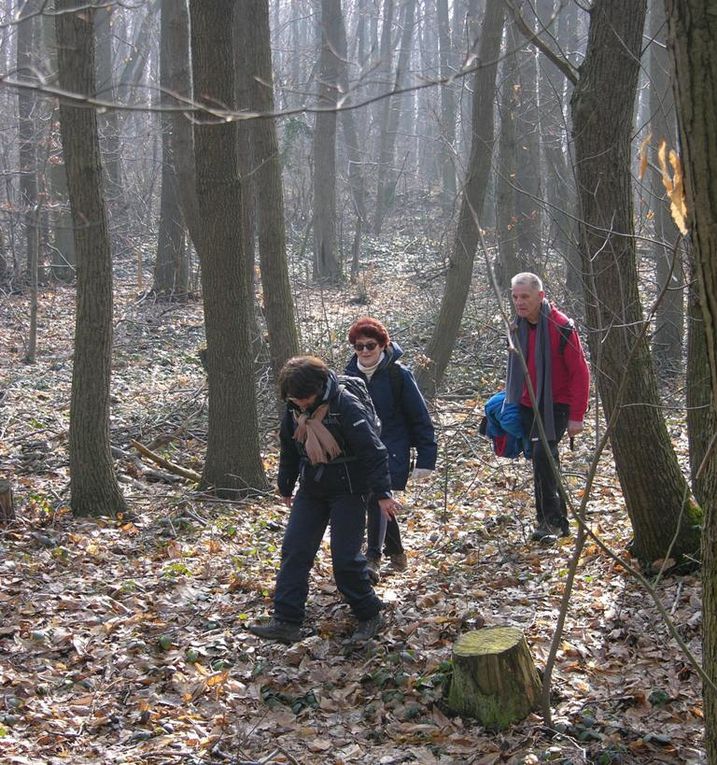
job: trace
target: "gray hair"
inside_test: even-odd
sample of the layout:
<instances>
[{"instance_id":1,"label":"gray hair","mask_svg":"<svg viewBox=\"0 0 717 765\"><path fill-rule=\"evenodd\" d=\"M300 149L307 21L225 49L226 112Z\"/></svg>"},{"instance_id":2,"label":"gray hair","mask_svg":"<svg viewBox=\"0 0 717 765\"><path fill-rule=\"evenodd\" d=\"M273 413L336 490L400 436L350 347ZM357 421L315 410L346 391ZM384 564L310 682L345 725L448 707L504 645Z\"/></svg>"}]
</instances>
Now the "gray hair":
<instances>
[{"instance_id":1,"label":"gray hair","mask_svg":"<svg viewBox=\"0 0 717 765\"><path fill-rule=\"evenodd\" d=\"M543 291L544 289L542 280L535 274L531 272L521 272L512 277L511 282L511 289L517 286L525 286L538 291Z\"/></svg>"}]
</instances>

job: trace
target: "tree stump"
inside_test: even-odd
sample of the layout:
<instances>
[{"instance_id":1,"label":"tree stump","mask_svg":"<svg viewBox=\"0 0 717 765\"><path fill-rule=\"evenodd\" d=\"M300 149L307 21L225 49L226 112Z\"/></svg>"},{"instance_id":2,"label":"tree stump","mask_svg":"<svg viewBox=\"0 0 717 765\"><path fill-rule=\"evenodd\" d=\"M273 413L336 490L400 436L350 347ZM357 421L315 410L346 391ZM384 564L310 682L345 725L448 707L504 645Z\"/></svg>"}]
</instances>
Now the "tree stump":
<instances>
[{"instance_id":1,"label":"tree stump","mask_svg":"<svg viewBox=\"0 0 717 765\"><path fill-rule=\"evenodd\" d=\"M0 524L11 522L16 519L12 489L10 482L6 480L0 480Z\"/></svg>"},{"instance_id":2,"label":"tree stump","mask_svg":"<svg viewBox=\"0 0 717 765\"><path fill-rule=\"evenodd\" d=\"M478 719L487 729L500 730L512 723L523 719L537 706L541 693L541 682L522 630L511 627L486 627L462 635L455 644L453 650L453 673L448 696L448 705L458 713Z\"/></svg>"}]
</instances>

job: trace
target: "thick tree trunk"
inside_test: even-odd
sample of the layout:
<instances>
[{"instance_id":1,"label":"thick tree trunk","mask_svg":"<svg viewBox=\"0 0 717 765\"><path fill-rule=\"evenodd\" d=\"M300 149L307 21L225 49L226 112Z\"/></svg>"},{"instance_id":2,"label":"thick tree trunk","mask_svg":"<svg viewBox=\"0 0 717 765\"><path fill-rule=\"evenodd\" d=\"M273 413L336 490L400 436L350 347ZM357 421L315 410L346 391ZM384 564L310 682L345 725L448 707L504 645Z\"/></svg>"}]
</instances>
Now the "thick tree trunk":
<instances>
[{"instance_id":1,"label":"thick tree trunk","mask_svg":"<svg viewBox=\"0 0 717 765\"><path fill-rule=\"evenodd\" d=\"M472 145L467 177L462 194L462 201L457 230L451 254L439 316L426 352L428 363L415 371L419 384L426 395L433 396L448 364L458 333L472 279L474 259L479 237L478 229L490 171L494 137L493 119L497 69L505 11L503 0L487 0L479 39L478 62L482 64L475 74L472 122Z\"/></svg>"},{"instance_id":2,"label":"thick tree trunk","mask_svg":"<svg viewBox=\"0 0 717 765\"><path fill-rule=\"evenodd\" d=\"M675 68L676 97L684 165L687 208L691 217L690 228L699 286L712 385L712 417L717 411L717 184L717 146L715 142L715 126L717 122L717 53L714 42L717 37L717 18L712 0L667 0L668 37ZM717 764L717 613L717 493L714 483L704 505L705 517L703 544L703 666L712 683L704 685L704 714L708 763ZM712 450L708 468L712 476L717 475L717 450Z\"/></svg>"},{"instance_id":3,"label":"thick tree trunk","mask_svg":"<svg viewBox=\"0 0 717 765\"><path fill-rule=\"evenodd\" d=\"M299 354L299 343L287 263L283 191L280 159L275 120L270 119L252 120L251 130L254 152L258 236L264 307L269 337L270 353L275 376L289 357ZM269 20L267 0L251 0L247 18L252 19L253 33L249 35L250 47L249 54L251 78L250 108L260 113L271 113L274 109Z\"/></svg>"},{"instance_id":4,"label":"thick tree trunk","mask_svg":"<svg viewBox=\"0 0 717 765\"><path fill-rule=\"evenodd\" d=\"M242 192L238 171L236 123L210 119L204 113L194 129L195 158L199 208L204 235L199 245L206 333L209 400L209 432L202 484L227 497L267 488L260 456L251 339L253 302L251 264L243 249L243 237L237 211L241 210ZM195 91L211 106L234 103L234 74L232 40L232 18L234 3L229 0L190 0L192 56Z\"/></svg>"},{"instance_id":5,"label":"thick tree trunk","mask_svg":"<svg viewBox=\"0 0 717 765\"><path fill-rule=\"evenodd\" d=\"M96 115L94 110L60 103L60 117L62 141L74 227L77 268L77 301L69 437L71 507L77 515L114 515L125 510L126 506L116 480L110 450L109 425L112 340L112 267L105 206L101 191L102 177ZM90 95L95 91L93 11L88 9L75 13L68 12L76 7L74 0L57 0L56 26L60 87L70 92Z\"/></svg>"},{"instance_id":6,"label":"thick tree trunk","mask_svg":"<svg viewBox=\"0 0 717 765\"><path fill-rule=\"evenodd\" d=\"M654 370L647 340L642 332L643 316L638 292L630 163L633 110L647 0L599 0L593 5L587 51L572 101L573 126L580 211L581 255L586 279L586 323L591 330L588 336L595 376L607 420L619 408L611 436L614 459L634 534L632 551L641 561L654 561L670 555L679 559L699 551L699 516L673 450L661 411Z\"/></svg>"},{"instance_id":7,"label":"thick tree trunk","mask_svg":"<svg viewBox=\"0 0 717 765\"><path fill-rule=\"evenodd\" d=\"M337 55L339 35L339 15L336 10L340 0L321 0L319 78L318 112L315 121L313 146L314 168L313 186L314 208L313 222L314 236L314 278L322 281L339 282L342 276L336 245L336 130L337 116L335 110L337 99L337 87L339 66Z\"/></svg>"}]
</instances>

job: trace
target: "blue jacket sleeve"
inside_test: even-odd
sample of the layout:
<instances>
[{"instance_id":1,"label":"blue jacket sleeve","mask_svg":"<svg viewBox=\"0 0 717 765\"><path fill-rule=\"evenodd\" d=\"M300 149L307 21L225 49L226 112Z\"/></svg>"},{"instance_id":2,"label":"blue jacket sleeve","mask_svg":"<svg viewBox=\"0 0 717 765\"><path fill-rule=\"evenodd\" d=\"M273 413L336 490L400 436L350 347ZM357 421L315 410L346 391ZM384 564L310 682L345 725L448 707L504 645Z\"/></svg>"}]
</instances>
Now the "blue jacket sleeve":
<instances>
[{"instance_id":1,"label":"blue jacket sleeve","mask_svg":"<svg viewBox=\"0 0 717 765\"><path fill-rule=\"evenodd\" d=\"M401 407L408 427L411 446L416 447L416 468L435 470L437 455L437 446L434 428L425 400L422 395L411 371L405 367L401 367L403 379Z\"/></svg>"}]
</instances>

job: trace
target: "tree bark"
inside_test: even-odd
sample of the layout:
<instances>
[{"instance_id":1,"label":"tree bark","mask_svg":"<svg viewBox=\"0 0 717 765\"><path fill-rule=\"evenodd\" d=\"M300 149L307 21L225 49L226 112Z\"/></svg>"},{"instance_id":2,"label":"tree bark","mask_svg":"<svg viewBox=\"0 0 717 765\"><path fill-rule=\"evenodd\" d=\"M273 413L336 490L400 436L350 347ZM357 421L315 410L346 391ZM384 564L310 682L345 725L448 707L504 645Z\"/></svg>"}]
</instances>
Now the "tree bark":
<instances>
[{"instance_id":1,"label":"tree bark","mask_svg":"<svg viewBox=\"0 0 717 765\"><path fill-rule=\"evenodd\" d=\"M257 224L264 307L269 337L270 354L275 377L288 358L299 354L299 342L287 262L283 190L280 158L275 123L273 119L252 120L251 130L255 168L254 172L257 204ZM272 66L268 6L267 0L251 0L247 18L252 19L253 31L249 36L249 57L251 68L250 108L259 113L270 113L274 111Z\"/></svg>"},{"instance_id":2,"label":"tree bark","mask_svg":"<svg viewBox=\"0 0 717 765\"><path fill-rule=\"evenodd\" d=\"M61 103L60 110L61 131L74 229L77 270L77 297L74 354L70 412L69 443L71 506L77 515L114 515L127 509L116 480L110 449L109 426L112 341L112 267L105 206L101 190L102 179L96 114L94 110ZM91 95L95 90L93 10L89 9L74 13L68 12L77 7L74 0L57 0L56 28L60 87L70 92Z\"/></svg>"},{"instance_id":3,"label":"tree bark","mask_svg":"<svg viewBox=\"0 0 717 765\"><path fill-rule=\"evenodd\" d=\"M339 67L337 53L338 48L340 15L336 12L341 0L321 0L319 78L318 112L315 121L313 146L314 168L313 187L314 209L313 221L314 237L314 279L336 283L341 280L342 274L336 247L336 228L335 224L336 206L336 113L338 73Z\"/></svg>"},{"instance_id":4,"label":"tree bark","mask_svg":"<svg viewBox=\"0 0 717 765\"><path fill-rule=\"evenodd\" d=\"M18 137L20 202L25 224L26 255L25 276L29 282L36 277L38 265L38 192L36 144L37 144L36 125L34 114L38 96L31 90L20 88L18 92ZM38 13L43 4L40 0L30 0L22 6L23 13L17 24L17 76L28 81L36 81L34 53L37 43L35 31L38 23Z\"/></svg>"},{"instance_id":5,"label":"tree bark","mask_svg":"<svg viewBox=\"0 0 717 765\"><path fill-rule=\"evenodd\" d=\"M260 457L251 336L253 302L251 264L243 248L243 235L237 213L242 207L242 191L238 170L236 123L212 119L202 113L194 129L195 159L199 208L204 235L198 246L200 260L206 333L209 400L209 427L206 459L201 483L223 496L237 496L265 489L267 485ZM199 99L214 107L234 103L234 74L232 40L232 15L235 4L230 0L190 0L192 58L195 89Z\"/></svg>"},{"instance_id":6,"label":"tree bark","mask_svg":"<svg viewBox=\"0 0 717 765\"><path fill-rule=\"evenodd\" d=\"M188 261L185 245L185 227L181 210L175 165L174 142L171 135L175 122L168 112L163 112L160 116L162 143L162 171L159 230L158 241L153 280L153 293L164 298L186 298L189 288L189 276ZM160 106L168 106L174 104L174 98L170 94L173 83L170 78L171 60L174 54L171 43L172 10L167 7L171 4L176 4L177 0L163 0L161 12L160 53Z\"/></svg>"},{"instance_id":7,"label":"tree bark","mask_svg":"<svg viewBox=\"0 0 717 765\"><path fill-rule=\"evenodd\" d=\"M658 368L668 373L678 373L682 368L682 355L684 332L684 293L685 287L682 272L683 248L681 244L674 250L680 234L672 219L661 175L654 168L650 175L651 207L654 211L654 242L652 252L655 262L657 290L667 289L655 312L655 325L652 340L652 352ZM668 57L665 45L665 20L664 7L657 3L651 5L649 14L650 26L649 64L650 82L649 95L651 143L655 157L660 142L665 139L669 147L673 149L676 145L675 109Z\"/></svg>"},{"instance_id":8,"label":"tree bark","mask_svg":"<svg viewBox=\"0 0 717 765\"><path fill-rule=\"evenodd\" d=\"M494 139L493 118L497 68L505 11L503 0L487 0L479 39L478 60L479 65L474 80L474 88L472 122L472 142L468 173L462 194L462 201L457 230L451 254L443 297L437 323L426 351L428 363L416 370L416 377L424 393L430 397L434 395L448 364L457 337L471 282L475 254L479 237L478 228L489 176Z\"/></svg>"},{"instance_id":9,"label":"tree bark","mask_svg":"<svg viewBox=\"0 0 717 765\"><path fill-rule=\"evenodd\" d=\"M386 215L392 206L398 179L394 170L395 144L401 111L402 95L394 95L384 99L384 109L382 118L378 170L378 179L374 225L374 234L379 235ZM402 32L396 71L394 88L399 89L406 84L413 29L415 24L415 0L403 0Z\"/></svg>"},{"instance_id":10,"label":"tree bark","mask_svg":"<svg viewBox=\"0 0 717 765\"><path fill-rule=\"evenodd\" d=\"M445 212L449 211L452 207L456 194L455 147L456 117L456 86L452 83L444 83L441 87L440 93L441 99L441 134L440 157L442 192L442 205ZM437 0L437 15L439 39L440 73L441 79L447 79L455 73L455 49L456 41L452 38L447 0Z\"/></svg>"},{"instance_id":11,"label":"tree bark","mask_svg":"<svg viewBox=\"0 0 717 765\"><path fill-rule=\"evenodd\" d=\"M690 217L690 228L699 286L712 387L712 417L717 411L717 187L714 180L717 175L717 146L715 140L715 126L717 122L717 54L714 43L717 33L717 18L712 0L666 0L669 47L674 62L676 97L685 175L686 202ZM717 763L717 619L717 493L714 483L704 506L705 516L702 553L703 557L703 665L712 683L704 686L705 739L708 763ZM713 476L717 475L717 451L713 450L707 468Z\"/></svg>"},{"instance_id":12,"label":"tree bark","mask_svg":"<svg viewBox=\"0 0 717 765\"><path fill-rule=\"evenodd\" d=\"M680 559L699 551L699 515L673 450L660 407L656 378L647 340L642 332L643 316L638 292L630 163L633 112L646 7L646 0L597 0L592 9L587 51L572 99L573 130L580 211L580 247L586 284L586 320L593 367L606 419L619 407L611 438L614 459L635 537L630 549L640 561L649 562L670 556Z\"/></svg>"}]
</instances>

